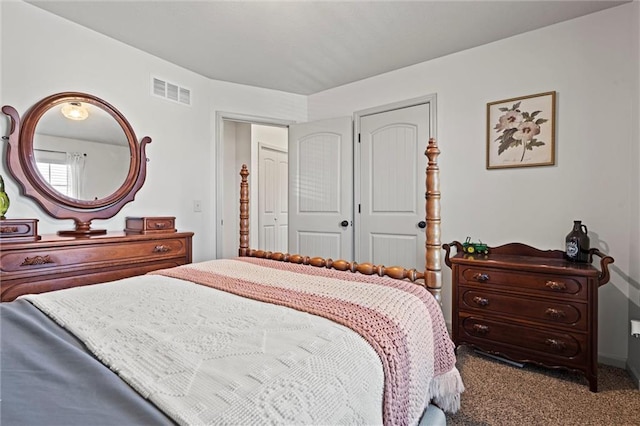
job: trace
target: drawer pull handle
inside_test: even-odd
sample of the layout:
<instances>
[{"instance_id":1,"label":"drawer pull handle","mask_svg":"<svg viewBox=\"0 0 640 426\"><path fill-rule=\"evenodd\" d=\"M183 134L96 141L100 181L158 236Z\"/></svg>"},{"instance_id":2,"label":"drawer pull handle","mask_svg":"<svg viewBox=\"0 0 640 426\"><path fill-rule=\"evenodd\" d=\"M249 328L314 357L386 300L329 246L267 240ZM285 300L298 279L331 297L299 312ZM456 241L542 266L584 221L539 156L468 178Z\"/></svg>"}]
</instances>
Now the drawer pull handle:
<instances>
[{"instance_id":1,"label":"drawer pull handle","mask_svg":"<svg viewBox=\"0 0 640 426\"><path fill-rule=\"evenodd\" d=\"M156 253L165 253L171 251L171 248L167 246L163 245L158 245L154 247L153 252Z\"/></svg>"},{"instance_id":2,"label":"drawer pull handle","mask_svg":"<svg viewBox=\"0 0 640 426\"><path fill-rule=\"evenodd\" d=\"M551 308L547 308L544 314L556 320L565 318L566 316L565 312L563 310Z\"/></svg>"},{"instance_id":3,"label":"drawer pull handle","mask_svg":"<svg viewBox=\"0 0 640 426\"><path fill-rule=\"evenodd\" d=\"M566 290L566 285L564 282L548 281L545 284L546 287L551 289L552 290L560 291L565 290Z\"/></svg>"},{"instance_id":4,"label":"drawer pull handle","mask_svg":"<svg viewBox=\"0 0 640 426\"><path fill-rule=\"evenodd\" d=\"M472 299L474 303L475 303L480 306L486 306L489 304L489 300L488 299L477 296Z\"/></svg>"},{"instance_id":5,"label":"drawer pull handle","mask_svg":"<svg viewBox=\"0 0 640 426\"><path fill-rule=\"evenodd\" d=\"M478 334L485 335L489 332L489 326L484 325L480 324L474 324L473 327L473 331Z\"/></svg>"},{"instance_id":6,"label":"drawer pull handle","mask_svg":"<svg viewBox=\"0 0 640 426\"><path fill-rule=\"evenodd\" d=\"M166 223L165 223L157 222L159 223L155 223L155 228L158 229L162 229L166 227Z\"/></svg>"},{"instance_id":7,"label":"drawer pull handle","mask_svg":"<svg viewBox=\"0 0 640 426\"><path fill-rule=\"evenodd\" d=\"M474 279L480 282L485 282L489 280L489 275L484 273L477 273L473 275L473 277Z\"/></svg>"},{"instance_id":8,"label":"drawer pull handle","mask_svg":"<svg viewBox=\"0 0 640 426\"><path fill-rule=\"evenodd\" d=\"M0 227L0 233L3 234L17 233L18 231L18 227L16 226L2 226L4 227Z\"/></svg>"},{"instance_id":9,"label":"drawer pull handle","mask_svg":"<svg viewBox=\"0 0 640 426\"><path fill-rule=\"evenodd\" d=\"M50 257L49 255L41 256L37 255L39 256L30 257L26 257L22 263L21 266L28 266L41 265L46 264L55 263Z\"/></svg>"},{"instance_id":10,"label":"drawer pull handle","mask_svg":"<svg viewBox=\"0 0 640 426\"><path fill-rule=\"evenodd\" d=\"M564 341L555 339L546 339L545 344L549 346L552 349L558 352L562 352L566 349L566 345Z\"/></svg>"}]
</instances>

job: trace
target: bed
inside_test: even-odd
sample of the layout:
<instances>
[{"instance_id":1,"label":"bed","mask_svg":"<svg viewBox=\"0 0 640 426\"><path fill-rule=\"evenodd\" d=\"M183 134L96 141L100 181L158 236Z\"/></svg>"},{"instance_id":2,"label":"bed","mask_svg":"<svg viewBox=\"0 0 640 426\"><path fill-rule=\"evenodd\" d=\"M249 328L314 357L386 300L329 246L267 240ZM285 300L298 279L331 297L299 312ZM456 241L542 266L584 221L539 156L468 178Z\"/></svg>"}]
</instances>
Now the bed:
<instances>
[{"instance_id":1,"label":"bed","mask_svg":"<svg viewBox=\"0 0 640 426\"><path fill-rule=\"evenodd\" d=\"M397 425L443 423L443 411L456 412L464 386L455 365L454 347L448 335L439 304L440 279L439 205L437 144L432 139L428 145L426 271L252 250L248 238L248 169L241 170L239 257L232 259L219 259L151 272L145 275L104 283L23 296L14 301L1 304L2 398L0 421L4 425L286 424L374 424Z\"/></svg>"}]
</instances>

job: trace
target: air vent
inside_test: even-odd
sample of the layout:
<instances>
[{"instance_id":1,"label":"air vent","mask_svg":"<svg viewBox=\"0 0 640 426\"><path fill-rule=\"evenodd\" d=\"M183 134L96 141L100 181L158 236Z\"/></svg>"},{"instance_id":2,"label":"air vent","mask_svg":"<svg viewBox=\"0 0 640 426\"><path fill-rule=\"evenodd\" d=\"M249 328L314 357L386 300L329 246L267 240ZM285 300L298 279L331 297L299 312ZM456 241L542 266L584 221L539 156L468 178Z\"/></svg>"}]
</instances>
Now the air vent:
<instances>
[{"instance_id":1,"label":"air vent","mask_svg":"<svg viewBox=\"0 0 640 426\"><path fill-rule=\"evenodd\" d=\"M190 90L175 84L156 77L152 77L152 94L159 97L175 102L186 105L191 105L191 92Z\"/></svg>"}]
</instances>

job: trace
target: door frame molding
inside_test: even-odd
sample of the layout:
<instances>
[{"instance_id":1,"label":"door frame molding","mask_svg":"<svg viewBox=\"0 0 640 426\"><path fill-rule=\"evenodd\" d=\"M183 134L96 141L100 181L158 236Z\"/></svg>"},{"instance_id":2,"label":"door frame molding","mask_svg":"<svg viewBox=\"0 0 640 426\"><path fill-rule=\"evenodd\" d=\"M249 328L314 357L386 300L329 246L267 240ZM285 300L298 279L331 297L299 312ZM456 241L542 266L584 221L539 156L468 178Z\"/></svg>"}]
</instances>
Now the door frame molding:
<instances>
[{"instance_id":1,"label":"door frame molding","mask_svg":"<svg viewBox=\"0 0 640 426\"><path fill-rule=\"evenodd\" d=\"M360 162L361 150L361 146L357 139L360 132L361 124L360 120L366 116L415 106L425 104L429 104L429 138L437 138L436 124L437 122L437 93L431 94L378 106L357 111L353 113L353 122L354 132L353 136L354 146L353 168L354 174L354 217L353 236L359 235L361 223L360 225L361 216L356 207L361 204L361 166ZM359 238L354 238L354 258L357 259L361 250ZM425 141L425 149L427 145L427 141Z\"/></svg>"},{"instance_id":2,"label":"door frame molding","mask_svg":"<svg viewBox=\"0 0 640 426\"><path fill-rule=\"evenodd\" d=\"M215 185L211 186L215 188L214 199L216 200L215 215L214 219L215 223L215 237L214 258L218 258L219 254L222 253L223 241L222 219L224 210L224 199L223 172L224 168L223 159L224 120L228 121L243 122L253 124L287 127L296 121L238 113L222 111L215 111L215 145L214 149L215 155ZM253 154L254 147L252 147L252 164L256 155ZM253 168L249 164L251 173Z\"/></svg>"}]
</instances>

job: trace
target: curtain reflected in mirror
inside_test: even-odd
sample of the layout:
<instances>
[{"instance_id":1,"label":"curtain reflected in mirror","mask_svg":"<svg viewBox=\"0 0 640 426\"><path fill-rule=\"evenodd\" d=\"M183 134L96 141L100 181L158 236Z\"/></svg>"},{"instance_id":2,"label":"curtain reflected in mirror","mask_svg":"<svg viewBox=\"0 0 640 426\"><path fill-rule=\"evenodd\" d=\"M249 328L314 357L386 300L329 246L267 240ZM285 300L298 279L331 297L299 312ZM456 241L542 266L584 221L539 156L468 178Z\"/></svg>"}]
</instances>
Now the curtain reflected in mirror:
<instances>
[{"instance_id":1,"label":"curtain reflected in mirror","mask_svg":"<svg viewBox=\"0 0 640 426\"><path fill-rule=\"evenodd\" d=\"M69 196L78 199L86 199L83 189L85 162L86 154L75 152L67 153L67 164L66 162L69 184L70 192Z\"/></svg>"}]
</instances>

